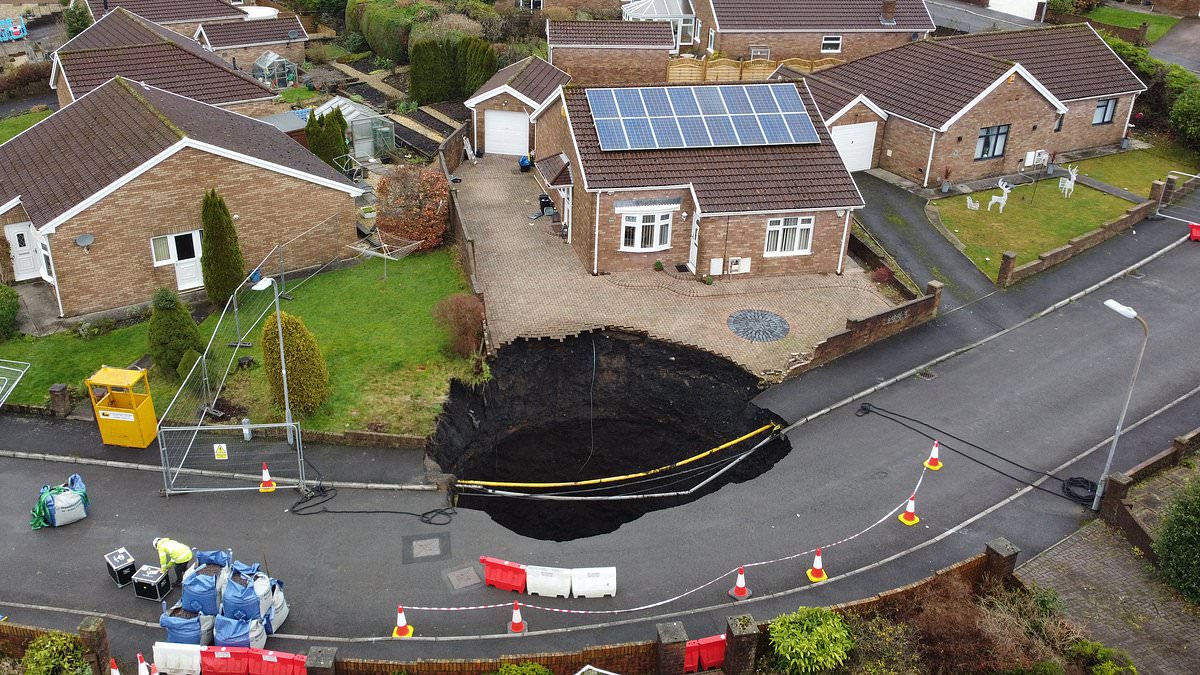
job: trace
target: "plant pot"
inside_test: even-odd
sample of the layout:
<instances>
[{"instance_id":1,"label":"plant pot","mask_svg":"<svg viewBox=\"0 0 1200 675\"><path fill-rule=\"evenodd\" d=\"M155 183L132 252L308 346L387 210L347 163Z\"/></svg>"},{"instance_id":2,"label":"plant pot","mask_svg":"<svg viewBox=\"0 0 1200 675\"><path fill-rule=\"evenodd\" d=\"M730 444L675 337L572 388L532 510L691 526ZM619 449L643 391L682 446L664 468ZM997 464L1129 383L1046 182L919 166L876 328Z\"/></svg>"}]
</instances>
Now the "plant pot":
<instances>
[{"instance_id":1,"label":"plant pot","mask_svg":"<svg viewBox=\"0 0 1200 675\"><path fill-rule=\"evenodd\" d=\"M941 193L945 194L949 192L951 187L951 182L947 180L942 182L940 189Z\"/></svg>"},{"instance_id":2,"label":"plant pot","mask_svg":"<svg viewBox=\"0 0 1200 675\"><path fill-rule=\"evenodd\" d=\"M1128 149L1130 145L1130 140L1127 136L1121 139L1119 147L1123 150Z\"/></svg>"}]
</instances>

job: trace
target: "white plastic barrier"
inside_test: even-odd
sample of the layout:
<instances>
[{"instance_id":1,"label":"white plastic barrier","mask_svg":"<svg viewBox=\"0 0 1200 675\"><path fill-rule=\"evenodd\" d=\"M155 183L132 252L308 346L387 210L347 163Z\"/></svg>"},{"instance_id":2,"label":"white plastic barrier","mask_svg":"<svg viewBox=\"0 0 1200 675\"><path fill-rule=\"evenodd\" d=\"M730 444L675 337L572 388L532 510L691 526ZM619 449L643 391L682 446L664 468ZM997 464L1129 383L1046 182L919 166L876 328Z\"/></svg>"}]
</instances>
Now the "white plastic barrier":
<instances>
[{"instance_id":1,"label":"white plastic barrier","mask_svg":"<svg viewBox=\"0 0 1200 675\"><path fill-rule=\"evenodd\" d=\"M200 645L181 644L162 642L156 642L153 647L153 659L159 673L166 675L199 675L201 668Z\"/></svg>"},{"instance_id":2,"label":"white plastic barrier","mask_svg":"<svg viewBox=\"0 0 1200 675\"><path fill-rule=\"evenodd\" d=\"M574 597L579 598L584 597L589 598L612 597L616 595L616 567L602 567L600 568L578 568L571 570L572 576L572 590Z\"/></svg>"},{"instance_id":3,"label":"white plastic barrier","mask_svg":"<svg viewBox=\"0 0 1200 675\"><path fill-rule=\"evenodd\" d=\"M547 597L569 597L572 587L573 570L569 569L535 566L526 566L526 572L527 594Z\"/></svg>"}]
</instances>

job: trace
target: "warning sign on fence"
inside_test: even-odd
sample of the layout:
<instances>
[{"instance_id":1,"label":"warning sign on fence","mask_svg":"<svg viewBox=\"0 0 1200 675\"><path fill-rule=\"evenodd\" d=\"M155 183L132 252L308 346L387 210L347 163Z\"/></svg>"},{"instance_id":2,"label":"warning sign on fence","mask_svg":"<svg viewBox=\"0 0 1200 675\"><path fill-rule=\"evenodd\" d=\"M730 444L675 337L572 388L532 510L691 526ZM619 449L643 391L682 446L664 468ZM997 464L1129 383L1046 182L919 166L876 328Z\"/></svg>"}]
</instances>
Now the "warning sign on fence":
<instances>
[{"instance_id":1,"label":"warning sign on fence","mask_svg":"<svg viewBox=\"0 0 1200 675\"><path fill-rule=\"evenodd\" d=\"M228 460L228 453L226 444L222 443L213 444L214 452L214 456L216 460Z\"/></svg>"}]
</instances>

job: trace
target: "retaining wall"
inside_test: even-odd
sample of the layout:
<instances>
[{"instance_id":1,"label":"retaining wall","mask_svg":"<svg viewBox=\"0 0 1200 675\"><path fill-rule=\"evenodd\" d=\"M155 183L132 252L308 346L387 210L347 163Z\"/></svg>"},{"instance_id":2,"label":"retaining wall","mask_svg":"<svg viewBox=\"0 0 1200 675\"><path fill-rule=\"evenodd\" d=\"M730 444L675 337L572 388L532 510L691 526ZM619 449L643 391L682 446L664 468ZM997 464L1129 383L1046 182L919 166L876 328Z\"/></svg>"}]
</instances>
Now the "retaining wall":
<instances>
[{"instance_id":1,"label":"retaining wall","mask_svg":"<svg viewBox=\"0 0 1200 675\"><path fill-rule=\"evenodd\" d=\"M1085 16L1064 12L1060 12L1046 7L1044 22L1051 24L1072 24L1087 23L1099 31L1104 31L1139 46L1144 46L1148 45L1147 36L1148 24L1144 21L1140 27L1133 28L1104 23L1089 18Z\"/></svg>"}]
</instances>

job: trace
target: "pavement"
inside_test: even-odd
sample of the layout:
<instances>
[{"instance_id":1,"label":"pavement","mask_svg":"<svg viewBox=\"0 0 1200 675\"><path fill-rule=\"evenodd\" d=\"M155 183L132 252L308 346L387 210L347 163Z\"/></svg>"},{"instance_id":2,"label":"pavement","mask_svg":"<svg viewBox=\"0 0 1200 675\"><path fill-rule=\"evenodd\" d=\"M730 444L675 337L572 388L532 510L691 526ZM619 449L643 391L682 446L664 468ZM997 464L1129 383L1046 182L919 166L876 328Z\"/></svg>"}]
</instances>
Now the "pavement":
<instances>
[{"instance_id":1,"label":"pavement","mask_svg":"<svg viewBox=\"0 0 1200 675\"><path fill-rule=\"evenodd\" d=\"M117 652L144 651L162 630L134 622L155 622L160 608L112 585L101 569L100 555L123 544L139 559L149 559L151 538L165 534L201 548L231 547L244 560L266 560L271 574L287 582L292 617L270 644L281 651L334 643L344 655L387 658L454 658L575 649L594 643L652 639L654 622L679 614L693 637L722 631L725 616L746 611L763 618L803 605L837 602L865 596L925 577L933 571L981 551L985 542L1003 535L1031 554L1048 548L1078 527L1089 511L1047 491L1017 492L1035 474L1003 466L1020 481L1006 478L958 454L985 459L948 435L964 437L1021 464L1068 476L1097 476L1114 418L1119 410L1140 330L1100 305L1111 296L1139 309L1153 331L1115 467L1130 466L1168 446L1170 439L1197 426L1200 397L1190 394L1200 376L1200 361L1180 356L1200 327L1200 312L1180 312L1200 290L1200 247L1188 243L1090 295L933 368L930 379L908 378L877 392L866 400L942 427L944 471L920 477L929 439L876 415L857 417L853 406L840 407L790 432L794 450L770 471L751 482L730 485L685 505L648 514L609 534L565 543L521 538L493 524L483 512L461 510L449 526L426 524L393 511L421 512L442 506L443 494L344 490L329 507L356 512L299 518L288 513L295 495L244 493L158 497L161 474L0 458L0 510L11 515L0 527L0 609L18 622L73 626L81 613L103 611ZM1162 221L1110 241L1067 265L1074 273L1049 274L1032 298L1014 290L988 297L910 333L921 348L965 345L977 331L989 335L1030 315L1022 305L1066 296L1093 274L1107 275L1180 234ZM481 553L528 563L567 567L617 565L619 586L617 598L592 600L524 598L539 606L599 612L595 614L563 614L525 607L534 633L517 639L501 635L513 595L475 584L455 589L450 574L474 568ZM793 421L810 405L822 407L863 382L902 371L919 352L906 334L763 393L758 400ZM61 530L30 531L25 519L39 485L60 480L81 469L94 502L89 519ZM50 424L34 434L47 450L76 454L94 443L81 427ZM726 596L735 565L799 554L795 560L748 568L755 599L734 606ZM831 583L797 588L813 547L823 545ZM396 603L403 603L419 637L405 642L378 641L389 631ZM893 515L920 480L916 506L923 523L907 529ZM448 612L420 608L494 604L490 609ZM330 456L326 475L338 475L339 458ZM994 298L1008 301L1004 312L988 306ZM0 431L0 446L10 445L8 427ZM68 612L31 609L20 605L65 608ZM667 600L653 610L633 608Z\"/></svg>"},{"instance_id":2,"label":"pavement","mask_svg":"<svg viewBox=\"0 0 1200 675\"><path fill-rule=\"evenodd\" d=\"M1030 20L965 2L954 0L926 0L926 5L936 26L970 33L999 30L1017 29L1030 26L1042 26L1041 22Z\"/></svg>"},{"instance_id":3,"label":"pavement","mask_svg":"<svg viewBox=\"0 0 1200 675\"><path fill-rule=\"evenodd\" d=\"M1177 64L1200 75L1200 17L1185 17L1173 27L1164 35L1150 46L1151 55L1164 61Z\"/></svg>"},{"instance_id":4,"label":"pavement","mask_svg":"<svg viewBox=\"0 0 1200 675\"><path fill-rule=\"evenodd\" d=\"M0 101L0 118L7 117L26 112L35 105L46 105L52 109L58 109L58 104L57 95L52 91L49 93L21 99Z\"/></svg>"}]
</instances>

